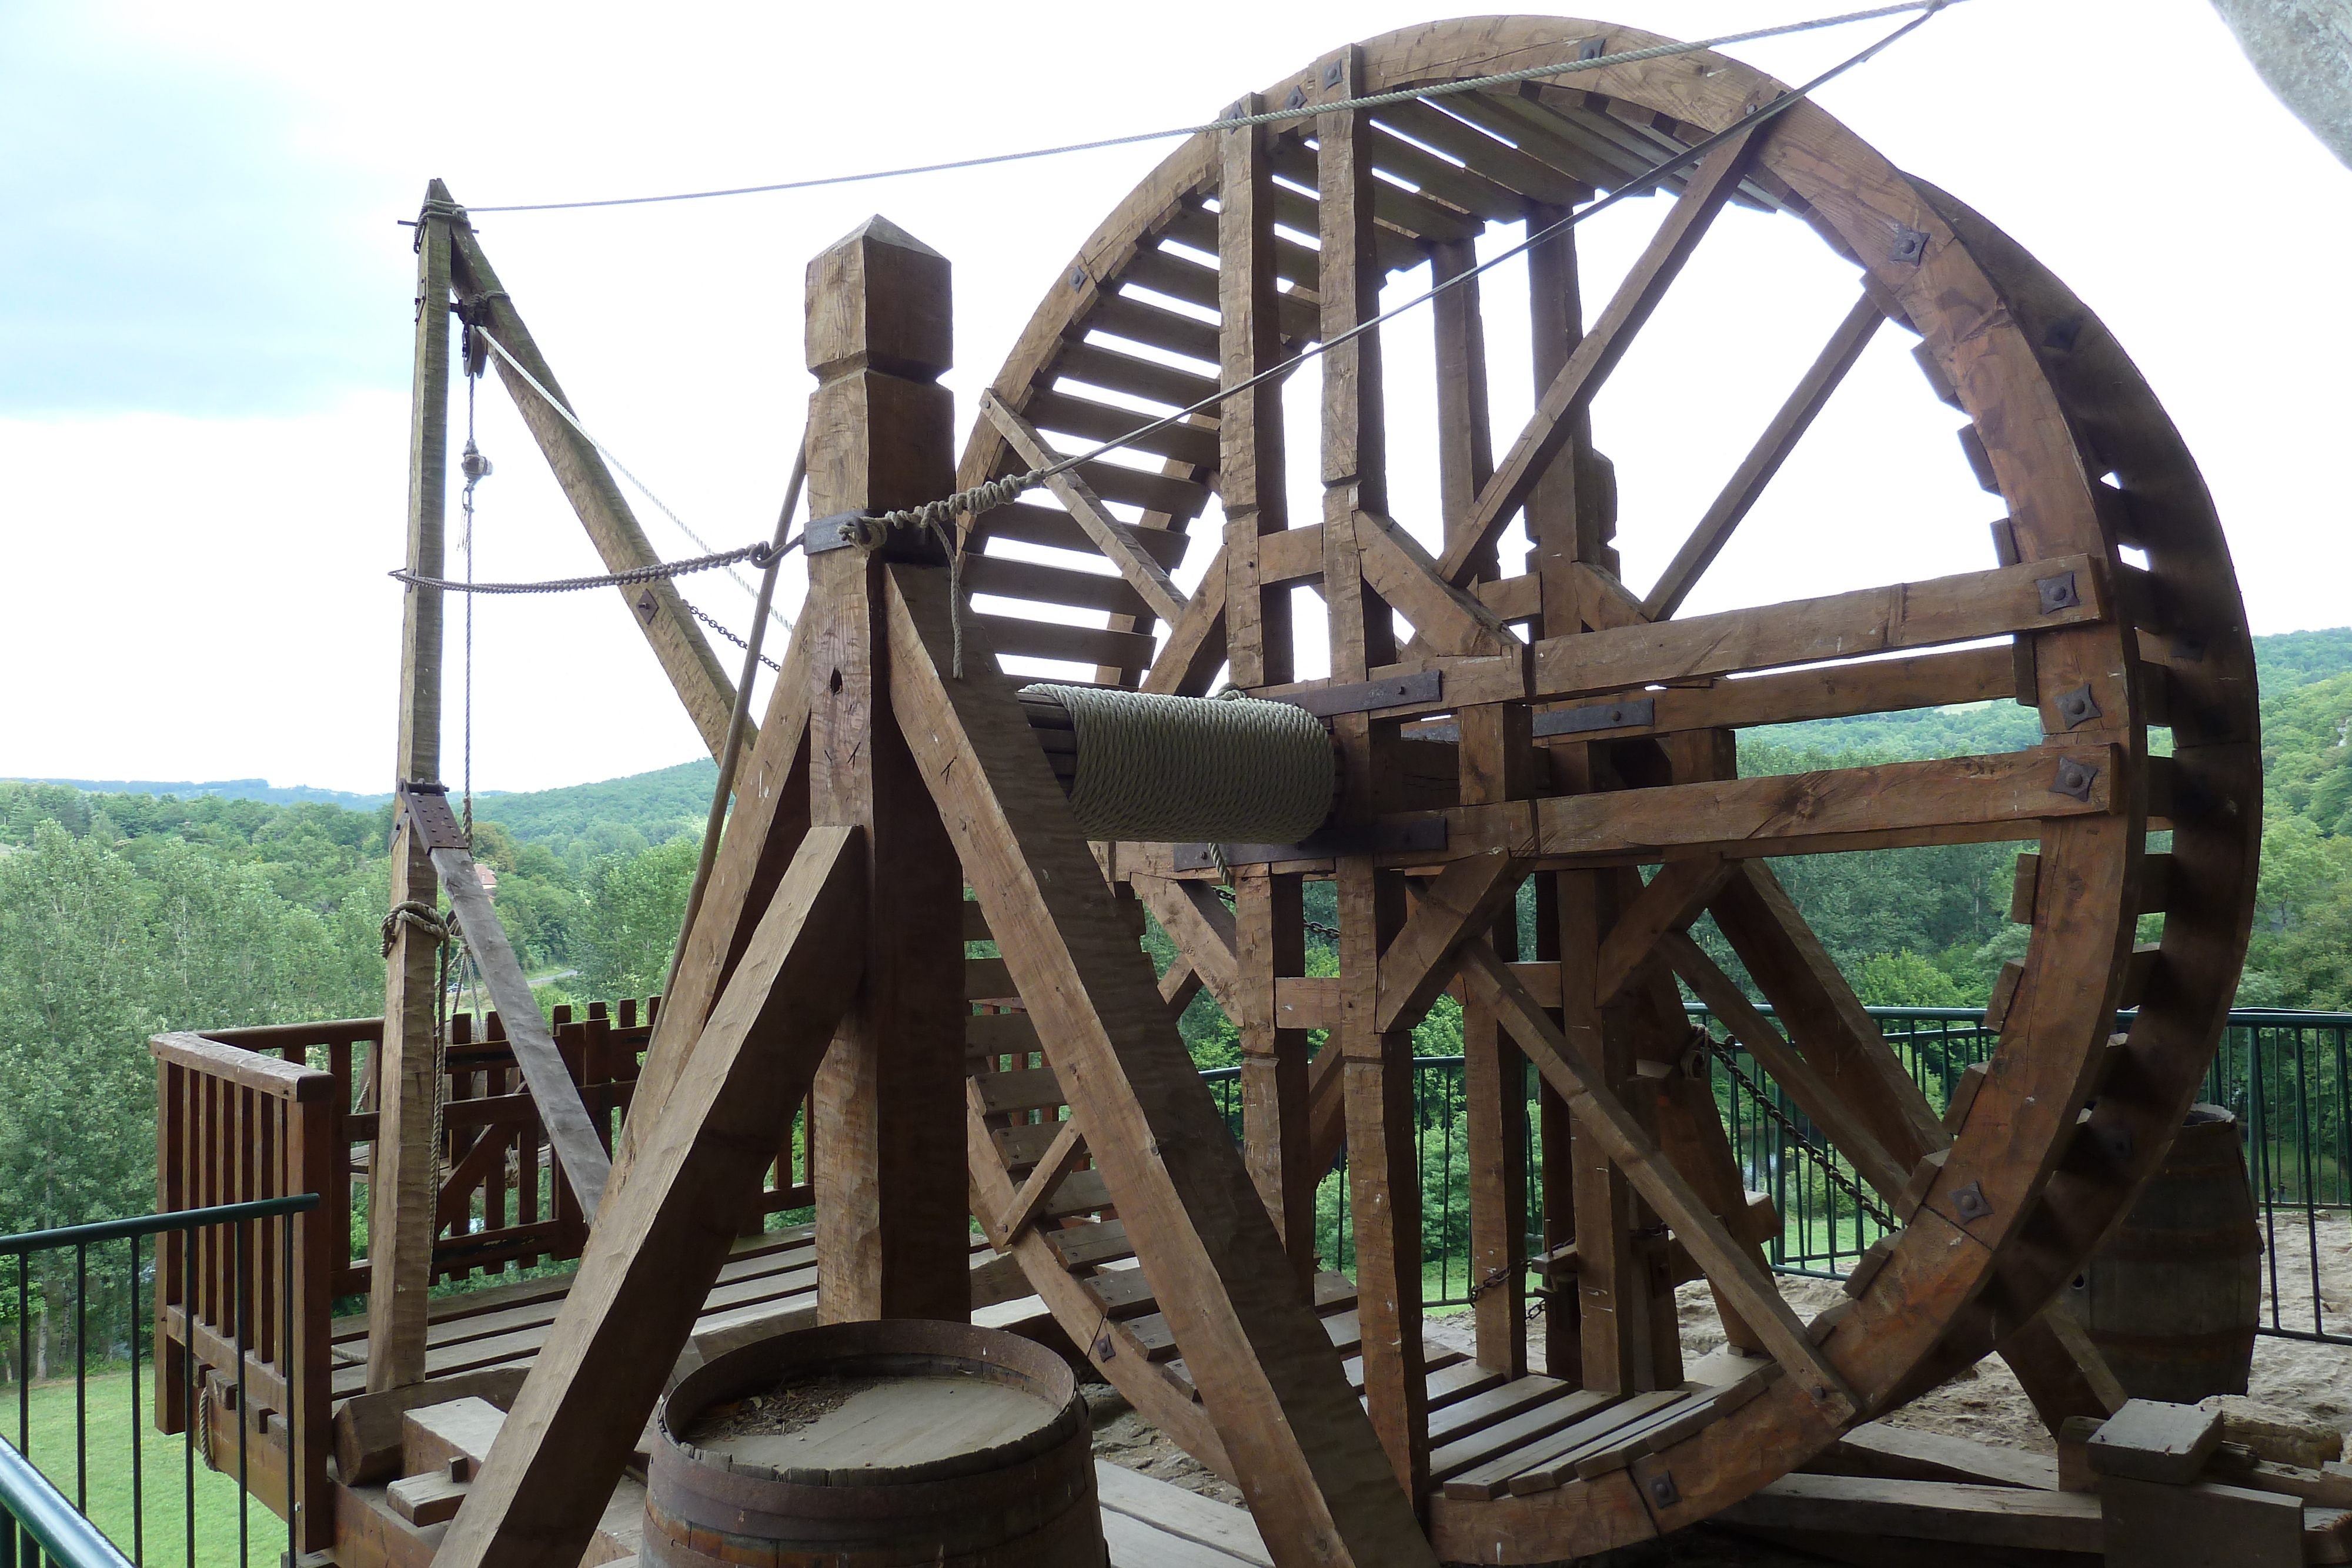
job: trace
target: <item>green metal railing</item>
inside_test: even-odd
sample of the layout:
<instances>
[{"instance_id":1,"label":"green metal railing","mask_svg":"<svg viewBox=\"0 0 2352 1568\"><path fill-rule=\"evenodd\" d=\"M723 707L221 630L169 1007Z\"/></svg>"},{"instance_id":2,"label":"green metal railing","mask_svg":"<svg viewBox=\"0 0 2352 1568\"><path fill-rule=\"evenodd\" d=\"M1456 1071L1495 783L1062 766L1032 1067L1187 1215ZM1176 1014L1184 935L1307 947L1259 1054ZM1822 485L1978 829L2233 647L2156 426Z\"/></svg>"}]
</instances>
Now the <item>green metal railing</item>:
<instances>
[{"instance_id":1,"label":"green metal railing","mask_svg":"<svg viewBox=\"0 0 2352 1568\"><path fill-rule=\"evenodd\" d=\"M228 1235L234 1315L227 1326L238 1357L235 1377L238 1436L234 1459L236 1561L249 1563L253 1543L245 1506L252 1478L244 1413L247 1354L259 1326L254 1286L255 1226L275 1219L285 1256L278 1279L292 1280L292 1216L317 1208L318 1197L307 1194L0 1237L0 1308L13 1306L16 1423L13 1440L0 1431L0 1568L109 1568L146 1563L148 1550L146 1428L152 1411L142 1403L142 1347L149 1332L154 1255L141 1245L150 1237L219 1228ZM70 1466L59 1456L44 1469L36 1463L33 1414L36 1259L55 1260L37 1275L39 1284L72 1287L60 1323L73 1356ZM128 1439L119 1461L92 1464L91 1444L96 1429L89 1392L94 1349L103 1363L114 1332L110 1321L121 1323L121 1348L129 1362L126 1406ZM185 1421L179 1490L183 1510L176 1552L192 1568L199 1562L197 1459L201 1441L206 1469L222 1468L195 1414ZM93 1479L129 1488L117 1531L129 1536L130 1556L94 1522ZM293 1292L280 1290L276 1306L284 1315L282 1344L293 1338ZM197 1411L194 1357L184 1356L184 1409ZM293 1426L299 1403L289 1401L288 1454L310 1435ZM289 1517L286 1561L298 1561L294 1521ZM156 1545L164 1545L171 1531L158 1531ZM70 1472L72 1496L60 1484Z\"/></svg>"},{"instance_id":2,"label":"green metal railing","mask_svg":"<svg viewBox=\"0 0 2352 1568\"><path fill-rule=\"evenodd\" d=\"M2234 1111L2246 1130L2249 1171L2266 1236L2264 1334L2352 1344L2352 1316L2330 1312L2323 1288L2331 1246L2322 1228L2352 1220L2352 1015L2246 1009L2232 1012L2199 1098ZM1715 1097L1748 1188L1769 1195L1784 1223L1766 1249L1779 1271L1837 1278L1894 1225L1883 1204L1757 1061L1736 1043L1721 1043L1708 1065ZM1415 1059L1415 1134L1423 1178L1424 1300L1431 1307L1465 1304L1471 1298L1467 1148L1462 1057L1425 1056ZM1981 1009L1880 1007L1867 1009L1933 1108L1942 1113L1961 1073L1991 1057L1999 1043ZM1347 1270L1354 1261L1345 1153L1318 1188L1318 1248L1326 1267ZM1204 1071L1231 1131L1241 1136L1239 1069ZM1540 1168L1535 1077L1529 1072L1528 1169ZM1541 1232L1539 1183L1530 1175L1528 1225L1531 1253ZM2308 1285L2309 1309L2282 1304ZM1705 1008L1692 1004L1694 1020L1708 1022ZM2116 1027L2127 1031L2134 1015L2125 1012Z\"/></svg>"}]
</instances>

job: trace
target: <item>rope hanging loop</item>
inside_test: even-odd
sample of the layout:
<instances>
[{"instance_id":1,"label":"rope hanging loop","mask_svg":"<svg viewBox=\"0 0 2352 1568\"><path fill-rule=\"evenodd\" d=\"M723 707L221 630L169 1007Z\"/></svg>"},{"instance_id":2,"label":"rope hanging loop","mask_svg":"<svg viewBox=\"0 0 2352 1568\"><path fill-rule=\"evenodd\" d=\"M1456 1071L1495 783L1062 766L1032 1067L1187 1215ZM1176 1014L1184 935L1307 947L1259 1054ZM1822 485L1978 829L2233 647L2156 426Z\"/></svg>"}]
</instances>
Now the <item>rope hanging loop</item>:
<instances>
[{"instance_id":1,"label":"rope hanging loop","mask_svg":"<svg viewBox=\"0 0 2352 1568\"><path fill-rule=\"evenodd\" d=\"M1322 722L1297 706L1243 697L1192 698L1087 685L1036 684L1020 691L1024 706L1057 705L1068 714L1076 739L1076 769L1068 803L1090 841L1286 843L1300 841L1323 825L1331 811L1336 788L1336 756Z\"/></svg>"}]
</instances>

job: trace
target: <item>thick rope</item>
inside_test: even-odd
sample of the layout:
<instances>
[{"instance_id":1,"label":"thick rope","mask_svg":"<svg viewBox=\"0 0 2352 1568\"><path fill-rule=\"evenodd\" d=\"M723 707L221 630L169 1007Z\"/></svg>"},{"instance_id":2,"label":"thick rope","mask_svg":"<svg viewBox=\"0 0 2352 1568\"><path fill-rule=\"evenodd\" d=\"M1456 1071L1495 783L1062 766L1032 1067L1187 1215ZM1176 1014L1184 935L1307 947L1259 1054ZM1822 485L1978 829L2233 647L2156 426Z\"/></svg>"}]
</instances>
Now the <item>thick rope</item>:
<instances>
[{"instance_id":1,"label":"thick rope","mask_svg":"<svg viewBox=\"0 0 2352 1568\"><path fill-rule=\"evenodd\" d=\"M614 573L530 582L476 582L428 578L398 568L386 573L391 579L414 586L467 594L540 594L572 591L661 580L743 561L764 567L773 547L763 541L719 553L672 562L658 562ZM797 538L785 544L786 550L797 547Z\"/></svg>"},{"instance_id":2,"label":"thick rope","mask_svg":"<svg viewBox=\"0 0 2352 1568\"><path fill-rule=\"evenodd\" d=\"M1331 809L1336 781L1330 740L1320 722L1297 706L1244 698L1201 699L1085 685L1038 684L1023 688L1022 697L1052 699L1070 713L1076 739L1076 776L1068 803L1090 841L1287 843L1302 840L1323 824Z\"/></svg>"},{"instance_id":3,"label":"thick rope","mask_svg":"<svg viewBox=\"0 0 2352 1568\"><path fill-rule=\"evenodd\" d=\"M1933 13L1960 0L1908 0L1905 3L1697 40L1675 42L1457 80L1321 103L1296 103L1256 114L1230 116L1198 124L1015 152L993 154L935 163L766 184L623 198L477 206L471 212L537 212L643 204L783 192L982 167L1221 131L1310 119L1322 114L1370 109L1651 60L1916 11Z\"/></svg>"}]
</instances>

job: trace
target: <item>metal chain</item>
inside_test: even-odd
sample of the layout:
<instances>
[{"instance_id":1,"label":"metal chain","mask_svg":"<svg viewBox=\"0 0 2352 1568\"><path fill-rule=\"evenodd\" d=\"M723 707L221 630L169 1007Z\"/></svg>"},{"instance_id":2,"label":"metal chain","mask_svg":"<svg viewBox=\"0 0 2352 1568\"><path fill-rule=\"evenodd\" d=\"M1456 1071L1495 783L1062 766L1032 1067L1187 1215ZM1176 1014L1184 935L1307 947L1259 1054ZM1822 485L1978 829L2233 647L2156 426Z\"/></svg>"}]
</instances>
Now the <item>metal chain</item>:
<instances>
[{"instance_id":1,"label":"metal chain","mask_svg":"<svg viewBox=\"0 0 2352 1568\"><path fill-rule=\"evenodd\" d=\"M1890 1230L1901 1228L1891 1214L1871 1198L1861 1186L1836 1168L1833 1153L1806 1135L1777 1105L1770 1092L1739 1069L1730 1050L1702 1029L1699 1032L1710 1054L1724 1066L1735 1082L1743 1088L1766 1116L1782 1131L1784 1136L1818 1166L1830 1184L1847 1194L1861 1213L1865 1213Z\"/></svg>"},{"instance_id":2,"label":"metal chain","mask_svg":"<svg viewBox=\"0 0 2352 1568\"><path fill-rule=\"evenodd\" d=\"M680 602L691 615L738 648L748 650L748 643L740 636L697 606L681 596ZM760 662L772 671L781 674L781 665L774 660L762 653Z\"/></svg>"},{"instance_id":3,"label":"metal chain","mask_svg":"<svg viewBox=\"0 0 2352 1568\"><path fill-rule=\"evenodd\" d=\"M1337 929L1308 920L1302 919L1302 924L1307 931L1336 944L1341 939L1341 933ZM1229 906L1234 903L1235 894L1230 887L1221 884L1214 887L1216 893Z\"/></svg>"},{"instance_id":4,"label":"metal chain","mask_svg":"<svg viewBox=\"0 0 2352 1568\"><path fill-rule=\"evenodd\" d=\"M385 575L408 585L467 594L536 594L563 592L656 581L745 561L762 568L772 556L797 548L801 541L796 536L778 549L764 541L718 553L673 562L660 562L608 574L520 583L508 582L485 583L428 578L397 568Z\"/></svg>"}]
</instances>

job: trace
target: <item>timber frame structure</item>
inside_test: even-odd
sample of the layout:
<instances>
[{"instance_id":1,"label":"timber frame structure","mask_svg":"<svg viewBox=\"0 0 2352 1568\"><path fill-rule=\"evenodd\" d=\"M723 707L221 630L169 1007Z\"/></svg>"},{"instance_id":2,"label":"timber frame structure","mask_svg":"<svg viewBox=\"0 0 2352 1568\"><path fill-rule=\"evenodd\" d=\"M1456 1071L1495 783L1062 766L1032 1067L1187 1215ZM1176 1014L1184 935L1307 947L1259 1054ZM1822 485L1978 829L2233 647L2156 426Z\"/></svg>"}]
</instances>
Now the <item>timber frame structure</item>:
<instances>
[{"instance_id":1,"label":"timber frame structure","mask_svg":"<svg viewBox=\"0 0 2352 1568\"><path fill-rule=\"evenodd\" d=\"M1787 90L1727 57L1704 53L1191 139L1120 204L1053 283L953 458L948 261L878 217L816 258L808 275L810 516L909 507L1109 439L1327 340L1316 453L1286 436L1278 384L1138 439L1156 468L1097 460L963 526L961 606L935 543L911 533L811 554L809 603L737 776L733 813L605 1173L593 1135L562 1164L592 1214L577 1277L436 1563L573 1568L800 1103L810 1105L819 1317L967 1317L969 1215L1103 1378L1248 1498L1276 1563L1553 1563L1665 1532L1742 1500L1865 1421L1998 1350L2051 1424L2116 1402L2097 1357L2047 1306L2162 1157L2216 1041L2245 950L2260 806L2252 651L2223 538L2192 461L2120 347L2063 286L1969 207L1904 174L1808 101L1670 177L1659 232L1587 327L1572 229L1529 254L1536 413L1496 457L1476 282L1435 305L1441 515L1415 532L1391 516L1381 338L1348 333L1400 269L1460 276L1488 225L1549 223ZM1790 214L1860 274L1855 304L1646 595L1618 580L1612 469L1591 444L1591 402L1728 204ZM1676 612L1849 369L1887 323L1904 330L2002 517L1985 571L1714 615ZM1192 696L1231 681L1328 719L1341 781L1337 820L1301 845L1087 844L996 653L1076 664L1098 683ZM2013 915L2032 935L1993 998L2000 1048L1938 1114L1911 1082L1769 867L1774 856L1990 840L2022 841ZM1701 1078L1677 981L1707 1004L1902 1222L1853 1272L1840 1308L1801 1322L1774 1289L1759 1245L1779 1221L1748 1194ZM424 1382L435 1207L430 943L404 926L394 952L379 1064L367 1386L389 1394ZM1424 1344L1410 1030L1449 986L1465 1000L1476 1354ZM558 387L457 205L436 182L423 212L409 569L439 576L450 307ZM1595 22L1509 16L1433 24L1337 49L1241 104L1307 106L1660 42ZM1992 699L2036 709L2042 744L2010 754L1741 779L1730 739L1738 727ZM435 809L439 593L409 591L395 898L423 898L462 864ZM503 361L499 371L608 565L655 560L595 451ZM733 689L672 590L619 590L708 744L723 747ZM1245 1135L1228 1136L1173 1022L1204 987L1241 1031ZM1314 1256L1314 1190L1345 1145L1359 1269L1349 1281ZM1339 973L1305 977L1302 886L1337 883ZM1730 1344L1685 1366L1671 1292L1703 1276ZM1297 679L1297 589L1327 610L1330 675ZM1710 915L1787 1037L1689 933ZM1286 472L1316 462L1320 515L1289 517ZM1181 952L1158 978L1137 942L1148 910ZM1541 1075L1542 1167L1526 1160L1527 1065ZM1529 1372L1528 1280L1547 1287L1542 1375ZM1190 595L1170 576L1192 546L1210 553ZM1523 568L1497 548L1515 520L1532 546ZM1534 1185L1544 1227L1532 1256L1522 1222Z\"/></svg>"}]
</instances>

